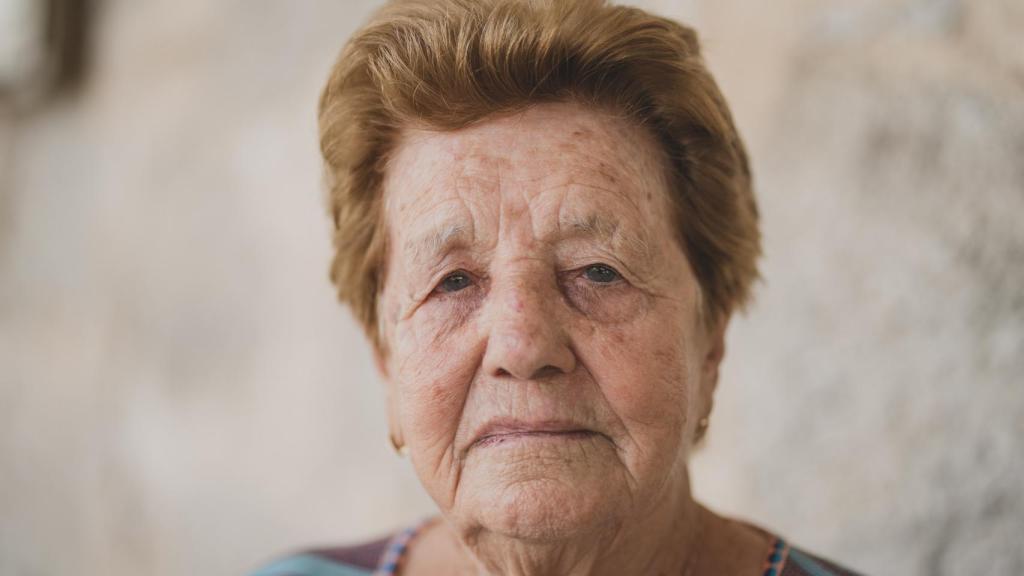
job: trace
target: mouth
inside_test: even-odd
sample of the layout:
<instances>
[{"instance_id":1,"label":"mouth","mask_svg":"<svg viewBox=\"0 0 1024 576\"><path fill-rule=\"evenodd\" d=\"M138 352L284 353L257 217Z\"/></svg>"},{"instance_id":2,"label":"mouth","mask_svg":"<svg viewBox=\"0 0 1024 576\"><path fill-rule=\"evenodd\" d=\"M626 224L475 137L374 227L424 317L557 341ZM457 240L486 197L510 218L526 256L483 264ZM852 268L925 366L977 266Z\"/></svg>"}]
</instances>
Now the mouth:
<instances>
[{"instance_id":1,"label":"mouth","mask_svg":"<svg viewBox=\"0 0 1024 576\"><path fill-rule=\"evenodd\" d=\"M601 435L595 431L582 427L578 423L551 421L531 422L505 420L488 423L480 432L471 446L476 447L490 447L514 442L535 441L560 441L569 442L590 439Z\"/></svg>"}]
</instances>

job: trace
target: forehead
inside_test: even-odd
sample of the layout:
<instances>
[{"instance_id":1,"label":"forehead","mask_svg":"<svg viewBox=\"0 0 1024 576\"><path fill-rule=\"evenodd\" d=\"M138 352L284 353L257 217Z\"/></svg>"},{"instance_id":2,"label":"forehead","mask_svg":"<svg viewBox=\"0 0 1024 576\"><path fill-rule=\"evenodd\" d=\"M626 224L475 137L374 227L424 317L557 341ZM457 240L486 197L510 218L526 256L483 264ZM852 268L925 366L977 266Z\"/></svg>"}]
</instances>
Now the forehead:
<instances>
[{"instance_id":1,"label":"forehead","mask_svg":"<svg viewBox=\"0 0 1024 576\"><path fill-rule=\"evenodd\" d=\"M453 221L447 228L458 228L454 221L476 220L508 210L527 210L557 226L560 219L608 223L627 218L646 220L653 218L664 219L667 197L666 161L651 133L625 119L574 103L541 104L519 113L491 119L471 127L455 131L405 130L390 160L384 185L387 219L392 233L402 236L419 228L436 226L439 219Z\"/></svg>"}]
</instances>

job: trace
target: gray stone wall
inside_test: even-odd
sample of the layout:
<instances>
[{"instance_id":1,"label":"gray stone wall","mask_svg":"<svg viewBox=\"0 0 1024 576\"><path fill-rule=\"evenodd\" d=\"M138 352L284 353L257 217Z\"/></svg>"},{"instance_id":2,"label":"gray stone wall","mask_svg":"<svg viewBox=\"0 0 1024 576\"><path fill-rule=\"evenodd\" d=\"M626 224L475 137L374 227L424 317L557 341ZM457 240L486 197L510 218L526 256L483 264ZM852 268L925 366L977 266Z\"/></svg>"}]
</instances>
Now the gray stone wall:
<instances>
[{"instance_id":1,"label":"gray stone wall","mask_svg":"<svg viewBox=\"0 0 1024 576\"><path fill-rule=\"evenodd\" d=\"M27 111L0 104L0 566L0 575L237 574L292 546L357 540L414 521L432 510L410 470L387 449L382 396L365 343L325 279L330 246L321 195L314 112L318 90L339 47L376 3L166 0L109 0L98 5L91 73L80 91ZM1024 6L1017 0L915 0L825 1L653 0L636 4L694 23L751 150L763 214L767 254L756 306L734 321L708 443L694 461L695 490L714 508L762 523L817 551L872 574L1024 574L1024 446L1024 93Z\"/></svg>"}]
</instances>

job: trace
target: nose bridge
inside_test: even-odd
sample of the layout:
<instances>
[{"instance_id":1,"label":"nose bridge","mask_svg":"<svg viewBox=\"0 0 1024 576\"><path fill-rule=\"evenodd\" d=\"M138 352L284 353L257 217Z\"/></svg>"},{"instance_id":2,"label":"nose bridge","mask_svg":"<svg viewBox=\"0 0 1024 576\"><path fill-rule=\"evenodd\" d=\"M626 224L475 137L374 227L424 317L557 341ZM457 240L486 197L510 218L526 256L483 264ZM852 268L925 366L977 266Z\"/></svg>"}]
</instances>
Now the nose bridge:
<instances>
[{"instance_id":1,"label":"nose bridge","mask_svg":"<svg viewBox=\"0 0 1024 576\"><path fill-rule=\"evenodd\" d=\"M553 270L537 262L520 262L508 267L505 274L493 274L488 314L490 321L487 351L485 358L485 368L489 374L500 376L508 375L519 379L531 379L546 371L570 372L575 366L575 357L570 348L569 338L562 323L558 307L561 300Z\"/></svg>"},{"instance_id":2,"label":"nose bridge","mask_svg":"<svg viewBox=\"0 0 1024 576\"><path fill-rule=\"evenodd\" d=\"M499 280L494 287L496 294L496 312L498 323L506 323L511 327L522 325L526 327L541 320L546 313L551 313L551 298L556 290L556 284L543 267L533 263L511 267L506 278Z\"/></svg>"}]
</instances>

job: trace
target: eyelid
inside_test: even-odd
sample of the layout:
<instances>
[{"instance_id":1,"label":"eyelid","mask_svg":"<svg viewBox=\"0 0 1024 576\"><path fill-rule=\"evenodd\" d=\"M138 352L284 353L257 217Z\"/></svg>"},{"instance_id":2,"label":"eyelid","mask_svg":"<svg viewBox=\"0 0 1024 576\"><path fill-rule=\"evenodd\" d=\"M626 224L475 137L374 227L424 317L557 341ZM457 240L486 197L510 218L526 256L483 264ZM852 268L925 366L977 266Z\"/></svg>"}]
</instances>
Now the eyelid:
<instances>
[{"instance_id":1,"label":"eyelid","mask_svg":"<svg viewBox=\"0 0 1024 576\"><path fill-rule=\"evenodd\" d=\"M459 268L450 271L441 276L439 280L435 284L433 290L434 292L438 292L442 285L449 279L457 275L467 277L471 282L473 279L472 275L467 271L461 268Z\"/></svg>"},{"instance_id":2,"label":"eyelid","mask_svg":"<svg viewBox=\"0 0 1024 576\"><path fill-rule=\"evenodd\" d=\"M607 286L623 282L628 282L627 278L619 269L619 267L605 262L597 262L592 264L586 265L580 268L580 274L585 276L590 269L595 268L606 268L612 272L616 277L615 279L610 282L597 282L595 283Z\"/></svg>"},{"instance_id":3,"label":"eyelid","mask_svg":"<svg viewBox=\"0 0 1024 576\"><path fill-rule=\"evenodd\" d=\"M468 289L479 284L482 278L464 267L450 267L444 269L433 277L433 279L429 285L431 287L424 297L424 301L432 296L437 295L446 295L453 294L463 291L447 292L440 290L441 285L450 277L456 274L461 274L465 276L469 279L469 283L465 289Z\"/></svg>"},{"instance_id":4,"label":"eyelid","mask_svg":"<svg viewBox=\"0 0 1024 576\"><path fill-rule=\"evenodd\" d=\"M636 284L637 278L630 268L622 261L609 254L602 254L595 258L580 259L576 262L570 263L565 273L577 276L582 276L588 268L595 266L605 266L617 273L622 281L632 284Z\"/></svg>"}]
</instances>

